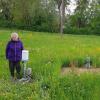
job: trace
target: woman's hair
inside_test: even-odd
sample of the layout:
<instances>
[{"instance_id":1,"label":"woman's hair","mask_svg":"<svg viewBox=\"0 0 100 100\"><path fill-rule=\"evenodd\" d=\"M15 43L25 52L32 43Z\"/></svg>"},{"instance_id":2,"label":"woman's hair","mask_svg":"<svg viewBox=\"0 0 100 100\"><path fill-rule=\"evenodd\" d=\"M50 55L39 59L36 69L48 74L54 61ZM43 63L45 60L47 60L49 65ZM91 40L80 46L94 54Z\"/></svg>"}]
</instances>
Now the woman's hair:
<instances>
[{"instance_id":1,"label":"woman's hair","mask_svg":"<svg viewBox=\"0 0 100 100\"><path fill-rule=\"evenodd\" d=\"M14 35L15 36L18 38L18 36L19 38L18 33L14 32L11 34L11 39Z\"/></svg>"}]
</instances>

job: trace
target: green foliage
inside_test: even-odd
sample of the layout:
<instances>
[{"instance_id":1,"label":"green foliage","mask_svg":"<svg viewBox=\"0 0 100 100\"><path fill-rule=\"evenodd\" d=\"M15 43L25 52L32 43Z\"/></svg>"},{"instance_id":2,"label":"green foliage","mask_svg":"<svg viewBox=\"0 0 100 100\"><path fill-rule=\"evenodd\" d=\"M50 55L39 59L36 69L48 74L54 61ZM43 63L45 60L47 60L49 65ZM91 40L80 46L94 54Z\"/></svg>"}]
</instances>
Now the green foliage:
<instances>
[{"instance_id":1,"label":"green foliage","mask_svg":"<svg viewBox=\"0 0 100 100\"><path fill-rule=\"evenodd\" d=\"M42 31L49 32L59 32L60 28L60 16L59 12L61 4L61 0L27 0L29 1L21 0L0 0L0 27L7 28L12 28L30 30L44 32ZM75 0L76 4L76 7L74 12L72 15L69 11L69 14L65 14L65 18L64 33L71 34L95 34L99 35L100 33L100 19L99 21L100 15L100 4L98 0L92 0L90 3L90 0ZM65 0L64 5L66 10L71 1L69 0Z\"/></svg>"},{"instance_id":2,"label":"green foliage","mask_svg":"<svg viewBox=\"0 0 100 100\"><path fill-rule=\"evenodd\" d=\"M67 34L76 34L83 35L81 34L87 35L96 34L97 33L96 30L93 30L89 27L83 28L71 27L67 27L64 29L64 33ZM99 36L99 32L98 30L98 34Z\"/></svg>"},{"instance_id":3,"label":"green foliage","mask_svg":"<svg viewBox=\"0 0 100 100\"><path fill-rule=\"evenodd\" d=\"M57 32L58 30L58 22L57 13L55 9L56 5L55 7L55 2L52 0L49 1L49 2L38 0L33 0L35 1L31 0L27 1L23 0L22 1L18 0L17 1L13 0L9 1L9 0L6 1L2 0L1 2L0 0L1 6L0 10L2 10L2 12L0 12L0 26L3 27L11 27L21 29L32 30L36 31L40 31ZM7 15L7 19L6 17ZM8 24L9 22L9 26ZM3 6L4 5L6 6Z\"/></svg>"}]
</instances>

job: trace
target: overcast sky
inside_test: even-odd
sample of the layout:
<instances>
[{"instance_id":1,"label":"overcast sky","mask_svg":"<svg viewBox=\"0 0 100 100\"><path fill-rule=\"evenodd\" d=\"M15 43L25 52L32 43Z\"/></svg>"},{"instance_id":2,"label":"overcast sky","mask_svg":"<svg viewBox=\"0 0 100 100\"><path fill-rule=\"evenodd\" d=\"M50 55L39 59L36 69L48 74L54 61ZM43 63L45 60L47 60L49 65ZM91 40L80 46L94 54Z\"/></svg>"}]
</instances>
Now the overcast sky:
<instances>
[{"instance_id":1,"label":"overcast sky","mask_svg":"<svg viewBox=\"0 0 100 100\"><path fill-rule=\"evenodd\" d=\"M71 2L69 6L68 5L68 9L72 12L70 13L73 13L76 7L76 5L75 0L71 0ZM67 13L68 13L67 9L66 12Z\"/></svg>"}]
</instances>

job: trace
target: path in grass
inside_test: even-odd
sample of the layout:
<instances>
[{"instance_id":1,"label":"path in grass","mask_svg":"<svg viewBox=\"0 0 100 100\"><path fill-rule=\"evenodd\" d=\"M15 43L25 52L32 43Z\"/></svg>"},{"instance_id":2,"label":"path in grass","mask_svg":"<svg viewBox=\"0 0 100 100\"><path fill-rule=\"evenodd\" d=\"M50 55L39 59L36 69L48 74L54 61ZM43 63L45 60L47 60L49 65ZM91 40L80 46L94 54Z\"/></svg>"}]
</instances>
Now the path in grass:
<instances>
[{"instance_id":1,"label":"path in grass","mask_svg":"<svg viewBox=\"0 0 100 100\"><path fill-rule=\"evenodd\" d=\"M90 69L84 68L78 68L72 67L70 68L62 68L61 71L61 75L66 75L72 72L77 73L75 74L88 73L94 73L95 75L95 73L99 74L100 72L100 68L88 68Z\"/></svg>"}]
</instances>

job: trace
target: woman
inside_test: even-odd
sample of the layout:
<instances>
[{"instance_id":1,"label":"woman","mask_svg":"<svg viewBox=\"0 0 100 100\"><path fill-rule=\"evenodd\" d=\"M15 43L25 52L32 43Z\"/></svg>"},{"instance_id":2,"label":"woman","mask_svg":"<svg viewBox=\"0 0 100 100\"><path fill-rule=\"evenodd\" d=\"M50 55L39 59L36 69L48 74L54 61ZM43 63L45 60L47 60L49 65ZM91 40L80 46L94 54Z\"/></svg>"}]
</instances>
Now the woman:
<instances>
[{"instance_id":1,"label":"woman","mask_svg":"<svg viewBox=\"0 0 100 100\"><path fill-rule=\"evenodd\" d=\"M6 58L7 58L9 62L9 66L11 77L13 80L15 76L14 73L14 72L16 68L17 75L17 79L21 78L20 77L20 73L21 69L20 62L22 58L22 57L23 43L21 42L19 38L17 33L12 33L11 35L11 39L8 43L6 47Z\"/></svg>"}]
</instances>

